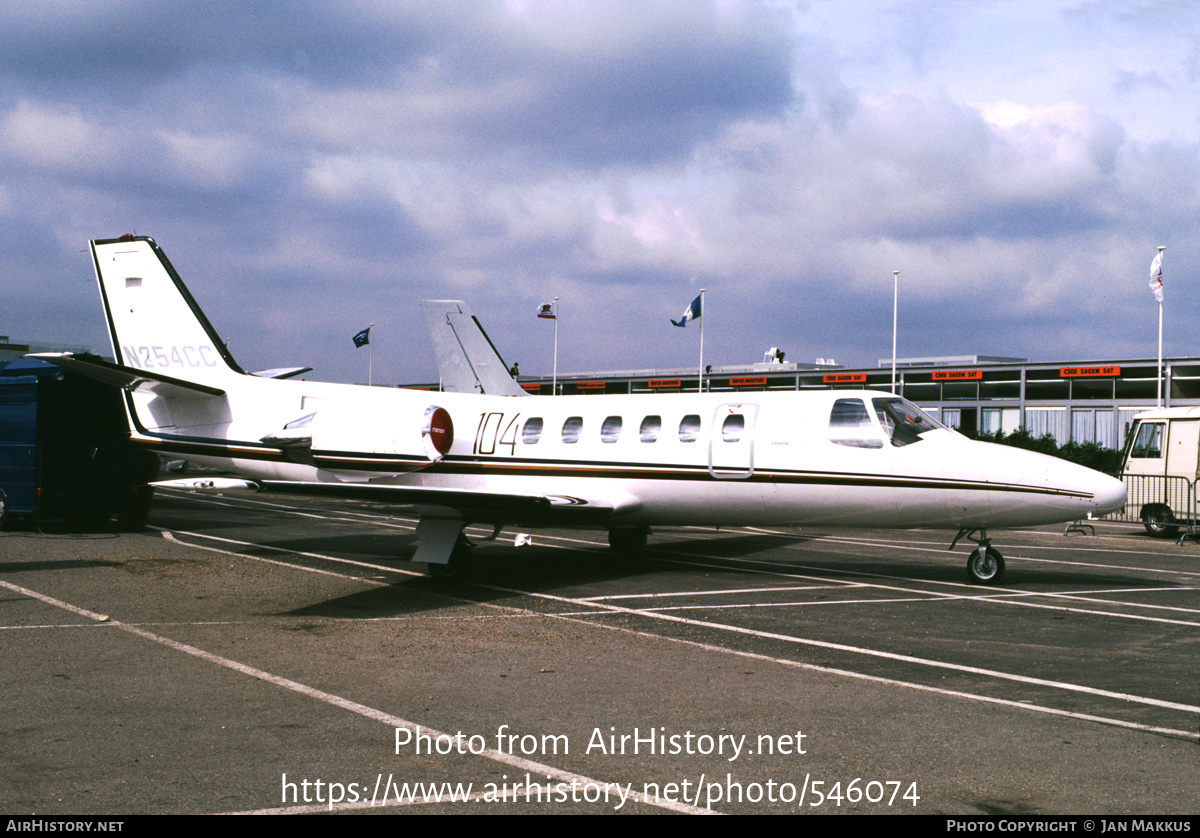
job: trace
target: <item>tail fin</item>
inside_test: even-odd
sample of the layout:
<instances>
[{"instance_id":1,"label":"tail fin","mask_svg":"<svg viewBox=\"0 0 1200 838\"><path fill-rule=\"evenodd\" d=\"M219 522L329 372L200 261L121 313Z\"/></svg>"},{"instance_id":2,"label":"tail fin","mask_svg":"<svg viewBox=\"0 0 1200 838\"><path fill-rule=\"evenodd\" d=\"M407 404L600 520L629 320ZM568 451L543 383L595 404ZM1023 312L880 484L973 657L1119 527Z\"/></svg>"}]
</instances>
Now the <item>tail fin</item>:
<instances>
[{"instance_id":1,"label":"tail fin","mask_svg":"<svg viewBox=\"0 0 1200 838\"><path fill-rule=\"evenodd\" d=\"M423 302L437 358L443 389L449 392L481 393L510 396L528 396L527 392L516 382L479 321L465 302L457 300L428 300Z\"/></svg>"},{"instance_id":2,"label":"tail fin","mask_svg":"<svg viewBox=\"0 0 1200 838\"><path fill-rule=\"evenodd\" d=\"M233 374L244 374L162 251L151 238L126 236L118 239L91 241L91 248L98 282L108 321L114 356L119 364L162 376L216 385Z\"/></svg>"}]
</instances>

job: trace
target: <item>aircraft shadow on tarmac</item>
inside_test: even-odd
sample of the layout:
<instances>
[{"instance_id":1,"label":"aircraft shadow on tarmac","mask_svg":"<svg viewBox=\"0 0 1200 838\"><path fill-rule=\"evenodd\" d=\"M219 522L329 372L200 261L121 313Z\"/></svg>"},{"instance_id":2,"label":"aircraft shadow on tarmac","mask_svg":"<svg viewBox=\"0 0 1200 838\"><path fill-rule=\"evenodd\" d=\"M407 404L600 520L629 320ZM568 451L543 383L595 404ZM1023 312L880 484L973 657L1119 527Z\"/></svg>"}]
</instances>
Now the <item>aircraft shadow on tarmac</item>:
<instances>
[{"instance_id":1,"label":"aircraft shadow on tarmac","mask_svg":"<svg viewBox=\"0 0 1200 838\"><path fill-rule=\"evenodd\" d=\"M21 561L17 562L5 561L0 561L0 573L6 576L11 573L30 572L54 570L71 570L122 567L124 562L117 561L95 560L47 560L45 561Z\"/></svg>"},{"instance_id":2,"label":"aircraft shadow on tarmac","mask_svg":"<svg viewBox=\"0 0 1200 838\"><path fill-rule=\"evenodd\" d=\"M542 548L515 548L510 545L490 545L476 549L474 570L469 581L439 580L427 576L394 578L386 586L332 599L291 611L286 615L349 619L384 618L442 610L467 602L483 603L510 600L523 591L559 593L566 596L576 595L578 586L663 572L664 566L645 557L634 561L615 559L605 551L572 553ZM423 572L425 566L399 558L381 559L375 556L371 563L407 572ZM398 551L402 555L412 555L410 550ZM297 549L294 543L287 549Z\"/></svg>"}]
</instances>

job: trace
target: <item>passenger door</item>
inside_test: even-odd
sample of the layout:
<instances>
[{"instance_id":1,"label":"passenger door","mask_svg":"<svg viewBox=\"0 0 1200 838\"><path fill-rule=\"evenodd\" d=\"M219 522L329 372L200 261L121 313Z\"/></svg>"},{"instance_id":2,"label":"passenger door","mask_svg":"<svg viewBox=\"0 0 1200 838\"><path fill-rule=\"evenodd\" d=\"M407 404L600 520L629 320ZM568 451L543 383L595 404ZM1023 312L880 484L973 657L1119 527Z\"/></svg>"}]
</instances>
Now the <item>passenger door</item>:
<instances>
[{"instance_id":1,"label":"passenger door","mask_svg":"<svg viewBox=\"0 0 1200 838\"><path fill-rule=\"evenodd\" d=\"M711 476L718 479L746 479L754 473L754 439L759 405L747 403L725 403L718 406L714 412L709 439L708 469Z\"/></svg>"}]
</instances>

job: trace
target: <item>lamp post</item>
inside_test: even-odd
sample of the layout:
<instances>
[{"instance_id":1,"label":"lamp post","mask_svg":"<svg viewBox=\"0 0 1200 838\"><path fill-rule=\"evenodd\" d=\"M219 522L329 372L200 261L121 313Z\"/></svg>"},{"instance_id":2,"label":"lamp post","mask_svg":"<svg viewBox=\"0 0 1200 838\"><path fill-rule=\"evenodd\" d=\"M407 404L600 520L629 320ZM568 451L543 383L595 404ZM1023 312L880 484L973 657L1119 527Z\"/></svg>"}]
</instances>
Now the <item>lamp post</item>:
<instances>
[{"instance_id":1,"label":"lamp post","mask_svg":"<svg viewBox=\"0 0 1200 838\"><path fill-rule=\"evenodd\" d=\"M898 270L893 270L894 284L893 319L892 364L891 387L893 394L897 394L897 377L896 373L897 343L897 334L898 292Z\"/></svg>"}]
</instances>

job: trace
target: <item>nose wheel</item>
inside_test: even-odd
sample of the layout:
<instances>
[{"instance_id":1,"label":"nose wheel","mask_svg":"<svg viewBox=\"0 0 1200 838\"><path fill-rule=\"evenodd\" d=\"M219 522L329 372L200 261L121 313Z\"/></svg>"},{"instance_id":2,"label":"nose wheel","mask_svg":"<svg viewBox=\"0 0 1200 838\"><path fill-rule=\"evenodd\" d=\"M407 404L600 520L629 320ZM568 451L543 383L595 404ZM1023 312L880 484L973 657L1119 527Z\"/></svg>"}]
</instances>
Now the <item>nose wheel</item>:
<instances>
[{"instance_id":1,"label":"nose wheel","mask_svg":"<svg viewBox=\"0 0 1200 838\"><path fill-rule=\"evenodd\" d=\"M993 584L999 581L1005 571L1005 564L1002 556L998 551L991 547L980 546L970 554L967 564L968 579L975 584Z\"/></svg>"},{"instance_id":2,"label":"nose wheel","mask_svg":"<svg viewBox=\"0 0 1200 838\"><path fill-rule=\"evenodd\" d=\"M960 539L965 537L979 546L969 554L966 568L969 582L982 585L997 584L1005 572L1005 562L999 551L992 547L986 529L960 530L951 545L950 549L954 548Z\"/></svg>"}]
</instances>

